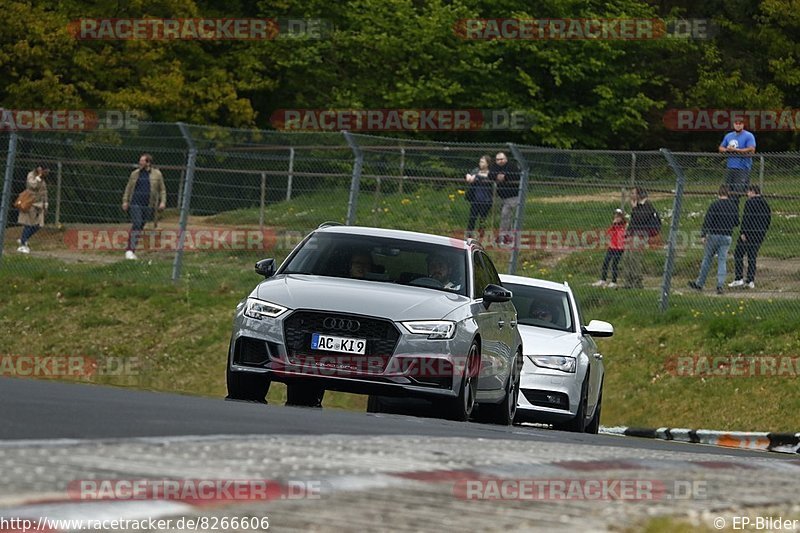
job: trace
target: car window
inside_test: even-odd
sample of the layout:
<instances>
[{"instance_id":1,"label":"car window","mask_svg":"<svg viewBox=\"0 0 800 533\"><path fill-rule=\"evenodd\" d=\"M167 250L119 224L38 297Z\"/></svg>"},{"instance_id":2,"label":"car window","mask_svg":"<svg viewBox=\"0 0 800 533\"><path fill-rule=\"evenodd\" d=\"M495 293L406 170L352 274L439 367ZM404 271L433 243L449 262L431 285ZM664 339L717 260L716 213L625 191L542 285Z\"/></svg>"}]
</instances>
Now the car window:
<instances>
[{"instance_id":1,"label":"car window","mask_svg":"<svg viewBox=\"0 0 800 533\"><path fill-rule=\"evenodd\" d=\"M506 282L502 285L513 292L512 301L517 310L519 324L535 326L564 331L575 331L575 322L567 293L563 291Z\"/></svg>"},{"instance_id":2,"label":"car window","mask_svg":"<svg viewBox=\"0 0 800 533\"><path fill-rule=\"evenodd\" d=\"M485 289L488 284L493 283L491 273L484 263L481 252L476 250L473 254L473 283L475 298L481 298Z\"/></svg>"},{"instance_id":3,"label":"car window","mask_svg":"<svg viewBox=\"0 0 800 533\"><path fill-rule=\"evenodd\" d=\"M495 266L486 253L480 253L483 259L491 280L490 283L502 286L500 278Z\"/></svg>"},{"instance_id":4,"label":"car window","mask_svg":"<svg viewBox=\"0 0 800 533\"><path fill-rule=\"evenodd\" d=\"M384 282L418 286L466 295L466 251L455 247L382 237L320 232L314 232L280 269L278 274L300 274L357 279L375 282Z\"/></svg>"}]
</instances>

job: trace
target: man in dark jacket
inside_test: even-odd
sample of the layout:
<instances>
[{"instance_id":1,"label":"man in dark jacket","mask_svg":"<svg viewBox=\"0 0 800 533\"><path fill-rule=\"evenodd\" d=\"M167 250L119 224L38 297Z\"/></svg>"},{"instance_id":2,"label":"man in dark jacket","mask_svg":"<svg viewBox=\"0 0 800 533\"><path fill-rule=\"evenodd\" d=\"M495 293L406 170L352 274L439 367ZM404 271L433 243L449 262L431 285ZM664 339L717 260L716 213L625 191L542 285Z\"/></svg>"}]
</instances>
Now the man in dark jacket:
<instances>
[{"instance_id":1,"label":"man in dark jacket","mask_svg":"<svg viewBox=\"0 0 800 533\"><path fill-rule=\"evenodd\" d=\"M706 214L701 232L702 239L705 244L705 251L698 278L689 282L689 287L696 290L702 290L715 254L718 259L717 281L716 288L717 294L722 294L727 271L726 259L732 240L732 234L733 228L739 225L739 216L736 201L729 199L729 189L727 185L721 185L718 192L718 199L712 203Z\"/></svg>"},{"instance_id":2,"label":"man in dark jacket","mask_svg":"<svg viewBox=\"0 0 800 533\"><path fill-rule=\"evenodd\" d=\"M749 185L747 193L748 199L745 203L741 224L740 233L734 253L735 269L735 279L728 287L737 287L746 286L750 288L755 288L754 280L755 276L757 255L771 222L771 211L769 205L761 195L760 187L756 185ZM743 280L744 262L744 255L747 255L748 261L747 277Z\"/></svg>"},{"instance_id":3,"label":"man in dark jacket","mask_svg":"<svg viewBox=\"0 0 800 533\"><path fill-rule=\"evenodd\" d=\"M519 172L512 163L509 162L505 152L498 152L495 157L495 161L490 168L489 179L497 184L497 193L500 198L502 203L500 227L500 244L510 244L514 241L511 233L513 219L519 204L519 181L520 177Z\"/></svg>"},{"instance_id":4,"label":"man in dark jacket","mask_svg":"<svg viewBox=\"0 0 800 533\"><path fill-rule=\"evenodd\" d=\"M623 270L623 288L643 288L643 252L648 247L650 239L659 233L661 228L661 222L657 212L648 199L647 191L639 186L631 190L631 199L632 207L630 219L625 235L625 250Z\"/></svg>"}]
</instances>

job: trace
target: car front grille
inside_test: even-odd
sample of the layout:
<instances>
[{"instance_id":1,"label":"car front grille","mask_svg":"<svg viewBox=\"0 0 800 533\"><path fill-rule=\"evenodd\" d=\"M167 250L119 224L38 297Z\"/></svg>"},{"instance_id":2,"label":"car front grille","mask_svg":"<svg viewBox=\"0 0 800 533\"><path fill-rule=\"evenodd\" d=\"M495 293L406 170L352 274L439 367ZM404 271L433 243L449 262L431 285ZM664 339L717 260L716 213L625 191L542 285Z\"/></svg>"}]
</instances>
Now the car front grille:
<instances>
[{"instance_id":1,"label":"car front grille","mask_svg":"<svg viewBox=\"0 0 800 533\"><path fill-rule=\"evenodd\" d=\"M288 361L293 364L302 364L323 359L342 362L338 368L379 373L384 370L396 347L400 333L391 321L354 315L313 311L296 311L284 320L284 332ZM353 354L311 349L312 333L317 333L347 338L366 339L366 348L364 355ZM358 327L354 328L354 322L358 322Z\"/></svg>"}]
</instances>

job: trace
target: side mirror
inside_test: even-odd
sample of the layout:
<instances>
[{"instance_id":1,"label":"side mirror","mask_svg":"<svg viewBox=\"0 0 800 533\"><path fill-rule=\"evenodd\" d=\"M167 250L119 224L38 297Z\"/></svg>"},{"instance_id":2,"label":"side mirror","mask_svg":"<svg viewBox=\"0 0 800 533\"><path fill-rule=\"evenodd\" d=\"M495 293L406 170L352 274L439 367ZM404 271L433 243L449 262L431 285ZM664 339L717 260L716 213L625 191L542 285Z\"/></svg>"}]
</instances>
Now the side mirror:
<instances>
[{"instance_id":1,"label":"side mirror","mask_svg":"<svg viewBox=\"0 0 800 533\"><path fill-rule=\"evenodd\" d=\"M274 275L276 270L275 261L273 258L269 258L258 261L255 265L255 272L258 274L268 278Z\"/></svg>"},{"instance_id":2,"label":"side mirror","mask_svg":"<svg viewBox=\"0 0 800 533\"><path fill-rule=\"evenodd\" d=\"M613 336L614 330L613 326L608 322L596 320L591 320L587 326L582 326L581 330L584 335L590 335L594 337L609 337Z\"/></svg>"},{"instance_id":3,"label":"side mirror","mask_svg":"<svg viewBox=\"0 0 800 533\"><path fill-rule=\"evenodd\" d=\"M492 303L507 302L512 300L512 292L499 285L493 284L488 284L484 290L483 299L485 307L487 307Z\"/></svg>"}]
</instances>

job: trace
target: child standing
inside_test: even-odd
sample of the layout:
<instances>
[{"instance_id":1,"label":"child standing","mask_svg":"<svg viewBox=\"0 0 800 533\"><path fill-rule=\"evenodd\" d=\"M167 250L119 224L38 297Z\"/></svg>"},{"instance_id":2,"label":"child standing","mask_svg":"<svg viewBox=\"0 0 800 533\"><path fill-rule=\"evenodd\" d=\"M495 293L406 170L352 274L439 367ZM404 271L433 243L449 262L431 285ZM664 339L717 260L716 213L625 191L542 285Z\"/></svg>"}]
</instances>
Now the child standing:
<instances>
[{"instance_id":1,"label":"child standing","mask_svg":"<svg viewBox=\"0 0 800 533\"><path fill-rule=\"evenodd\" d=\"M615 211L612 225L607 229L606 234L609 239L609 245L605 255L601 273L601 279L591 285L593 286L613 288L617 288L618 266L621 258L624 252L624 245L626 226L627 224L624 211L618 208ZM612 281L607 284L606 282L609 264L611 265L612 275Z\"/></svg>"}]
</instances>

